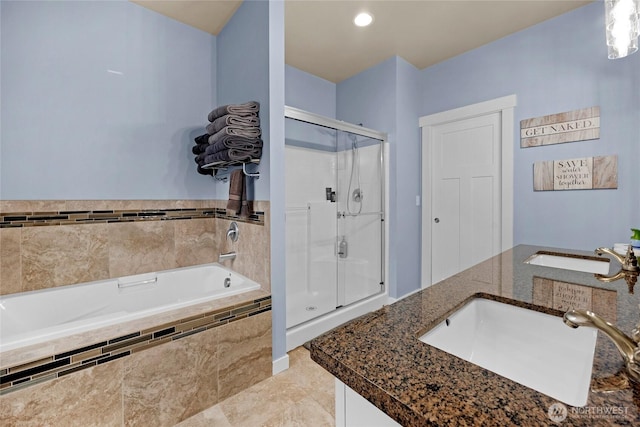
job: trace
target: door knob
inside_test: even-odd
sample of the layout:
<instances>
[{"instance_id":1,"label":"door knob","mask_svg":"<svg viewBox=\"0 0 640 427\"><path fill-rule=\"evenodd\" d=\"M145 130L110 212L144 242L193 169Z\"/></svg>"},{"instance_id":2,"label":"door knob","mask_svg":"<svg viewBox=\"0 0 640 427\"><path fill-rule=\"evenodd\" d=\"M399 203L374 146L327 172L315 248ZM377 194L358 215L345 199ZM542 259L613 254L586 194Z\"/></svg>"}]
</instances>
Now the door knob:
<instances>
[{"instance_id":1,"label":"door knob","mask_svg":"<svg viewBox=\"0 0 640 427\"><path fill-rule=\"evenodd\" d=\"M435 219L434 217L434 222L437 223L441 222L440 221L440 219L436 217Z\"/></svg>"}]
</instances>

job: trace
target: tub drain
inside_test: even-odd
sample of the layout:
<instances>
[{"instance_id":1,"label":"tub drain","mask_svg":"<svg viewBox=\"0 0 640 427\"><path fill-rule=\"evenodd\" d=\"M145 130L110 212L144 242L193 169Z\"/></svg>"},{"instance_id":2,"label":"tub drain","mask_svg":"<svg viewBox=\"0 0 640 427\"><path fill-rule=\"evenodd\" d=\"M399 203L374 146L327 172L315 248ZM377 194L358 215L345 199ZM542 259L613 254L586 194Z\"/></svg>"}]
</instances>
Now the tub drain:
<instances>
[{"instance_id":1,"label":"tub drain","mask_svg":"<svg viewBox=\"0 0 640 427\"><path fill-rule=\"evenodd\" d=\"M315 306L307 306L306 309L308 311L313 311L317 309L317 307Z\"/></svg>"}]
</instances>

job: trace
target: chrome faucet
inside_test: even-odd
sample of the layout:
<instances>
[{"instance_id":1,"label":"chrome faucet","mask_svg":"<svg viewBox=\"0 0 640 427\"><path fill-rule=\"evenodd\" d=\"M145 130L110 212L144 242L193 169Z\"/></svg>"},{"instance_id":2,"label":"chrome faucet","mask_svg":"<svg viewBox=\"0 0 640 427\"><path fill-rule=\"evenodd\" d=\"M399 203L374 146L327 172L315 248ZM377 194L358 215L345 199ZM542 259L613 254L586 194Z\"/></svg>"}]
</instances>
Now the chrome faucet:
<instances>
[{"instance_id":1,"label":"chrome faucet","mask_svg":"<svg viewBox=\"0 0 640 427\"><path fill-rule=\"evenodd\" d=\"M234 260L236 257L236 253L234 250L233 252L223 253L225 254L220 254L219 257L218 261L219 263L224 261L227 260Z\"/></svg>"},{"instance_id":2,"label":"chrome faucet","mask_svg":"<svg viewBox=\"0 0 640 427\"><path fill-rule=\"evenodd\" d=\"M230 223L229 229L227 230L226 235L227 239L231 239L234 243L238 240L239 236L239 229L238 225L235 221Z\"/></svg>"},{"instance_id":3,"label":"chrome faucet","mask_svg":"<svg viewBox=\"0 0 640 427\"><path fill-rule=\"evenodd\" d=\"M599 330L606 334L613 342L622 356L625 362L626 371L630 380L640 383L640 347L638 343L640 340L640 322L632 331L632 339L617 328L593 312L586 310L570 310L564 314L563 319L564 323L573 328L581 326L591 327Z\"/></svg>"},{"instance_id":4,"label":"chrome faucet","mask_svg":"<svg viewBox=\"0 0 640 427\"><path fill-rule=\"evenodd\" d=\"M614 257L622 266L623 270L635 272L640 271L640 267L638 265L638 261L630 244L624 257L611 249L602 247L595 250L596 255L601 255L606 253Z\"/></svg>"}]
</instances>

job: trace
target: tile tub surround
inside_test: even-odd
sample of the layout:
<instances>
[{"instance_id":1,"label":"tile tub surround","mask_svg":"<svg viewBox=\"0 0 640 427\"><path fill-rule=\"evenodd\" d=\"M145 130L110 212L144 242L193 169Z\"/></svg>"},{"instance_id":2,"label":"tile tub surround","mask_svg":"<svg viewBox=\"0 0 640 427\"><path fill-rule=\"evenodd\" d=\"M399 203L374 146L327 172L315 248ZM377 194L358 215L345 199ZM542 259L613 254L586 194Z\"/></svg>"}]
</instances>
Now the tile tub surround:
<instances>
[{"instance_id":1,"label":"tile tub surround","mask_svg":"<svg viewBox=\"0 0 640 427\"><path fill-rule=\"evenodd\" d=\"M262 301L271 295L261 290L256 290L243 293L188 306L149 316L59 338L21 348L0 352L0 371L9 367L22 365L42 360L54 355L66 353L81 348L133 334L140 331L145 331L158 328L163 329L161 325L170 325L180 323L186 319L202 316L207 313L244 306L252 305L258 300Z\"/></svg>"},{"instance_id":2,"label":"tile tub surround","mask_svg":"<svg viewBox=\"0 0 640 427\"><path fill-rule=\"evenodd\" d=\"M226 215L226 201L198 200L126 200L22 201L0 201L0 295L22 292L173 268L216 262L220 253L235 250L239 257L227 266L261 284L266 291L270 291L269 219L269 202L259 200L253 204L257 214L245 220ZM241 239L233 244L225 239L227 227L232 220L240 223Z\"/></svg>"},{"instance_id":3,"label":"tile tub surround","mask_svg":"<svg viewBox=\"0 0 640 427\"><path fill-rule=\"evenodd\" d=\"M80 346L71 346L62 352L45 353L52 347L50 342L39 344L23 349L19 349L3 352L0 373L0 396L42 382L57 378L139 352L155 346L175 341L186 337L248 318L271 310L271 297L267 296L260 298L247 300L236 304L220 303L221 308L167 322L164 315L149 316L157 321L153 326L140 330L135 330L119 336L114 336L98 341L88 339ZM94 337L96 333L94 330L68 338L62 338L56 341L77 342L78 336ZM45 355L36 360L28 359L34 348L41 348ZM239 342L243 342L243 337L237 333L235 339ZM191 311L178 309L177 312L184 313ZM103 329L114 330L108 327Z\"/></svg>"},{"instance_id":4,"label":"tile tub surround","mask_svg":"<svg viewBox=\"0 0 640 427\"><path fill-rule=\"evenodd\" d=\"M539 279L585 286L592 290L594 310L597 309L599 290L615 291L616 297L607 301L608 309L616 310L616 325L628 335L640 318L638 292L630 294L625 280L605 283L598 280L591 274L525 264L522 262L539 249L588 255L593 253L520 245L409 297L352 321L313 340L311 344L312 359L403 426L444 425L511 425L536 426L553 424L548 416L549 408L556 400L421 342L417 339L475 296L479 296L528 308L554 315L561 316L564 312L553 308L553 298L540 298ZM585 408L568 408L567 418L561 425L589 426L636 425L640 422L640 386L621 384L620 372L625 366L611 339L598 332L589 399Z\"/></svg>"},{"instance_id":5,"label":"tile tub surround","mask_svg":"<svg viewBox=\"0 0 640 427\"><path fill-rule=\"evenodd\" d=\"M0 396L0 425L109 425L118 426L139 425L172 426L271 376L271 316L270 305L247 316L247 310L237 314L233 305L224 313L237 318L204 330L196 325L197 331L175 334L167 331L174 327L167 324L156 327L160 345L155 345L154 339L136 344L133 337L129 338L129 351L125 341L109 345L113 351L131 353L121 357L114 356L107 363L93 363L88 351L77 355L79 359L84 358L92 366L43 382L34 384ZM260 302L266 305L271 298L267 297ZM192 324L198 320L186 319Z\"/></svg>"}]
</instances>

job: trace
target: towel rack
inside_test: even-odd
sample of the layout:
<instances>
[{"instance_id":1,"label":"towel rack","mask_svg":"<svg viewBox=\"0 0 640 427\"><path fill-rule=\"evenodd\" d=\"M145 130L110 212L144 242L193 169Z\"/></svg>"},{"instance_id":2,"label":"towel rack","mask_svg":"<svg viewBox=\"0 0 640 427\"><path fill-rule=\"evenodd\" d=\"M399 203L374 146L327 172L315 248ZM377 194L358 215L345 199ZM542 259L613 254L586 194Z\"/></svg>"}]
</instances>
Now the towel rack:
<instances>
[{"instance_id":1,"label":"towel rack","mask_svg":"<svg viewBox=\"0 0 640 427\"><path fill-rule=\"evenodd\" d=\"M242 166L242 170L245 176L251 177L257 179L261 176L259 172L249 172L247 169L247 164L251 164L258 165L261 161L258 159L252 159L246 162L232 161L226 161L216 162L208 164L202 166L203 169L212 169L216 172L213 176L215 180L223 182L227 182L229 172L223 172L224 176L220 176L219 171L227 171L229 167L236 166Z\"/></svg>"}]
</instances>

